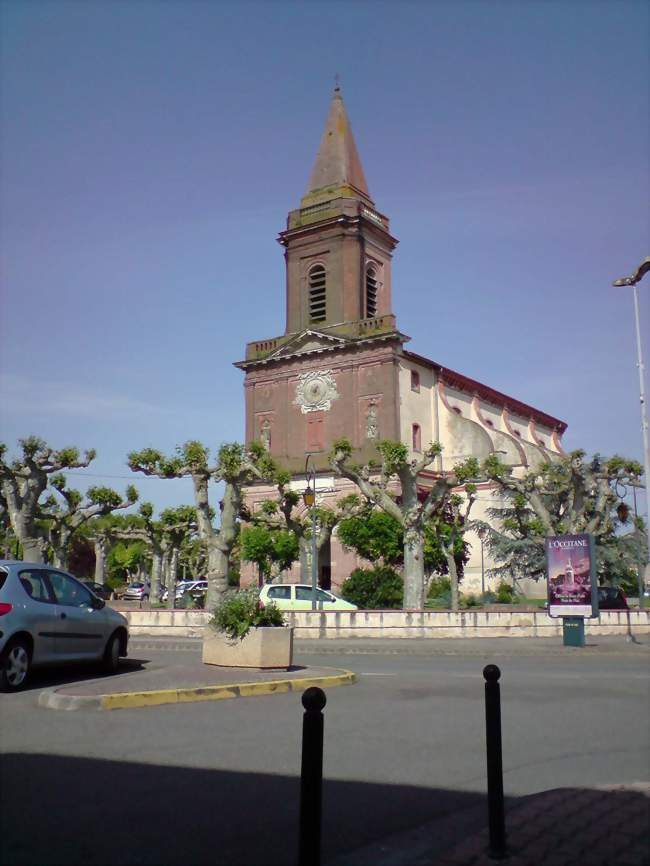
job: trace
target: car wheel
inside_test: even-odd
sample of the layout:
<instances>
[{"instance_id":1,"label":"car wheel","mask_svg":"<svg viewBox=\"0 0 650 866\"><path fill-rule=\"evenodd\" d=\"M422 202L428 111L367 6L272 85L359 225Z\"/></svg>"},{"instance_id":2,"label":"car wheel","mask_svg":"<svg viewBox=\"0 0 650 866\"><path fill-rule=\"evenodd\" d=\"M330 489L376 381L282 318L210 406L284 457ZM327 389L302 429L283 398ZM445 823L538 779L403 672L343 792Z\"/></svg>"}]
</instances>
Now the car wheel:
<instances>
[{"instance_id":1,"label":"car wheel","mask_svg":"<svg viewBox=\"0 0 650 866\"><path fill-rule=\"evenodd\" d=\"M17 640L8 644L0 658L0 690L7 692L20 690L26 683L31 664L30 650L28 645L25 641Z\"/></svg>"},{"instance_id":2,"label":"car wheel","mask_svg":"<svg viewBox=\"0 0 650 866\"><path fill-rule=\"evenodd\" d=\"M118 634L113 634L107 644L104 655L102 666L105 673L115 673L119 667L120 649L120 639Z\"/></svg>"}]
</instances>

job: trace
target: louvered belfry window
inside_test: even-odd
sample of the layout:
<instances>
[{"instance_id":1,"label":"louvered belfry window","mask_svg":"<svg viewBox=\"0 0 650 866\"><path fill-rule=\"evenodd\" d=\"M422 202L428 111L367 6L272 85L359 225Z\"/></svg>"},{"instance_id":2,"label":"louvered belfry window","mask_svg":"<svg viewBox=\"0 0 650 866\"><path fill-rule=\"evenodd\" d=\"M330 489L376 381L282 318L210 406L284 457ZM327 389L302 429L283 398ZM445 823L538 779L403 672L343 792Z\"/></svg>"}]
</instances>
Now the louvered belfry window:
<instances>
[{"instance_id":1,"label":"louvered belfry window","mask_svg":"<svg viewBox=\"0 0 650 866\"><path fill-rule=\"evenodd\" d=\"M309 290L309 312L310 320L314 322L326 321L326 272L323 265L314 265L309 272L308 280Z\"/></svg>"},{"instance_id":2,"label":"louvered belfry window","mask_svg":"<svg viewBox=\"0 0 650 866\"><path fill-rule=\"evenodd\" d=\"M377 287L378 287L376 271L372 266L366 269L366 318L371 318L376 316L377 312Z\"/></svg>"}]
</instances>

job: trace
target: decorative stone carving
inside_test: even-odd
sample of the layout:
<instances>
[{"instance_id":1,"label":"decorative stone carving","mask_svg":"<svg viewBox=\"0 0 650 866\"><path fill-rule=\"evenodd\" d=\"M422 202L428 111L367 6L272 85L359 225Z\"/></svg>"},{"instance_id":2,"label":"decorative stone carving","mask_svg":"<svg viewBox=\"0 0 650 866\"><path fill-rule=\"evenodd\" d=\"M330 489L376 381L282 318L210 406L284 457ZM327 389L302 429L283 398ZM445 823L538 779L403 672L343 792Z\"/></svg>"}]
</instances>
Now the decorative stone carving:
<instances>
[{"instance_id":1,"label":"decorative stone carving","mask_svg":"<svg viewBox=\"0 0 650 866\"><path fill-rule=\"evenodd\" d=\"M271 425L269 419L264 419L260 427L260 441L263 446L267 452L270 451L271 443Z\"/></svg>"},{"instance_id":2,"label":"decorative stone carving","mask_svg":"<svg viewBox=\"0 0 650 866\"><path fill-rule=\"evenodd\" d=\"M377 407L374 401L369 404L366 415L366 438L373 440L378 439L379 432L378 427Z\"/></svg>"},{"instance_id":3,"label":"decorative stone carving","mask_svg":"<svg viewBox=\"0 0 650 866\"><path fill-rule=\"evenodd\" d=\"M299 375L294 404L300 406L302 414L317 411L328 411L331 407L331 402L339 397L334 377L330 369L323 371L310 371Z\"/></svg>"}]
</instances>

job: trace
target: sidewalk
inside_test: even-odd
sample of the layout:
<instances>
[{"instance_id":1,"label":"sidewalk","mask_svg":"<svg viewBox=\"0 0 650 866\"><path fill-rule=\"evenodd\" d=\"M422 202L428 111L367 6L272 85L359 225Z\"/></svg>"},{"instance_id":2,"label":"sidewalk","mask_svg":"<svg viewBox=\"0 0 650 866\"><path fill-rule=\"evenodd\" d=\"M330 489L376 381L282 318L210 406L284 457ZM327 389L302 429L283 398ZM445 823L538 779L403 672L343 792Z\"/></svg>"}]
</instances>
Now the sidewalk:
<instances>
[{"instance_id":1,"label":"sidewalk","mask_svg":"<svg viewBox=\"0 0 650 866\"><path fill-rule=\"evenodd\" d=\"M304 690L311 686L329 688L355 682L356 678L352 672L341 669L295 665L290 669L268 670L221 667L203 664L200 660L189 660L185 657L174 663L149 663L145 669L137 660L124 659L118 673L112 676L80 681L45 690L39 695L38 704L43 707L61 710L94 709L104 710L153 706L162 704L225 699Z\"/></svg>"},{"instance_id":2,"label":"sidewalk","mask_svg":"<svg viewBox=\"0 0 650 866\"><path fill-rule=\"evenodd\" d=\"M506 824L509 856L502 862L511 866L573 866L578 863L587 866L648 866L650 862L650 782L593 789L568 788L551 790L527 797L506 816ZM487 856L488 836L487 830L467 840L435 862L435 866L494 866L496 861Z\"/></svg>"},{"instance_id":3,"label":"sidewalk","mask_svg":"<svg viewBox=\"0 0 650 866\"><path fill-rule=\"evenodd\" d=\"M428 823L327 861L325 866L496 866L499 862L506 866L650 866L650 782L614 786L602 786L594 789L572 788L555 789L519 798L506 797L507 857L499 861L488 857L487 804L449 813Z\"/></svg>"}]
</instances>

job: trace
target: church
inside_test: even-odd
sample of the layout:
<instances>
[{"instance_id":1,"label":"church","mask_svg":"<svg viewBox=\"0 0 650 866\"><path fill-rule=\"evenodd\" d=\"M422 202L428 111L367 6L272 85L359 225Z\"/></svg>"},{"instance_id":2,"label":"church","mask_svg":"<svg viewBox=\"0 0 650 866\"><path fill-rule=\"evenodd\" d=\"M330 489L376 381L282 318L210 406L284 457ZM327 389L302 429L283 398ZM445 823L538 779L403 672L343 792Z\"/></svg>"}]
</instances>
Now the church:
<instances>
[{"instance_id":1,"label":"church","mask_svg":"<svg viewBox=\"0 0 650 866\"><path fill-rule=\"evenodd\" d=\"M235 363L245 374L246 441L260 440L278 462L293 473L293 489L302 493L307 485L306 462L316 473L317 504L334 507L339 498L357 490L351 483L334 475L327 458L334 441L344 436L352 442L356 464L377 458L376 442L381 439L401 440L415 454L434 440L443 444L443 452L423 475L422 484L470 455L481 460L494 452L520 472L562 453L561 438L567 426L564 422L407 348L410 338L400 331L392 307L391 261L398 242L391 233L389 219L377 209L369 191L339 86L334 92L321 142L308 185L298 208L288 213L286 228L278 235L286 260L286 326L284 334L247 343L245 360ZM337 590L352 570L365 564L340 545L335 532L319 553L319 585ZM489 563L480 538L468 532L472 551L461 590L472 593L487 588ZM245 491L247 505L252 512L276 492L266 485L254 485ZM496 498L489 484L480 486L472 517L481 519ZM298 581L309 572L305 563L295 564L289 579ZM253 580L253 566L242 562L242 584Z\"/></svg>"}]
</instances>

